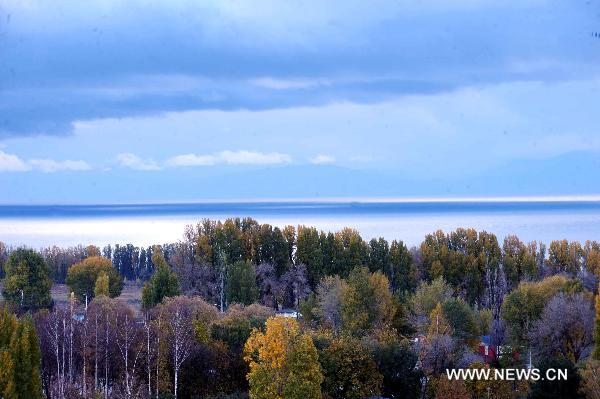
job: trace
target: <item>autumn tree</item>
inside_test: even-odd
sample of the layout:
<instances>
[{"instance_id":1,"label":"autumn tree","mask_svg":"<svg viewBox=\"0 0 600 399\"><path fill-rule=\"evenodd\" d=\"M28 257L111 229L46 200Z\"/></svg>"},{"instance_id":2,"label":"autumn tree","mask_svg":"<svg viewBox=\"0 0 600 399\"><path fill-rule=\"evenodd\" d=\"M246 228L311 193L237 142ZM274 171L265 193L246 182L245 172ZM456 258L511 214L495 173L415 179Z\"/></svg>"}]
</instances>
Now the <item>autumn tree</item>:
<instances>
[{"instance_id":1,"label":"autumn tree","mask_svg":"<svg viewBox=\"0 0 600 399\"><path fill-rule=\"evenodd\" d=\"M586 363L584 368L581 369L581 378L582 392L590 399L600 399L600 364L597 360L593 359L589 359Z\"/></svg>"},{"instance_id":2,"label":"autumn tree","mask_svg":"<svg viewBox=\"0 0 600 399\"><path fill-rule=\"evenodd\" d=\"M0 312L0 397L13 399L34 399L42 397L42 387L40 370L41 362L41 355L39 343L32 317L28 315L19 320L4 307Z\"/></svg>"},{"instance_id":3,"label":"autumn tree","mask_svg":"<svg viewBox=\"0 0 600 399\"><path fill-rule=\"evenodd\" d=\"M537 254L531 252L525 244L515 235L509 235L505 237L503 244L503 268L506 275L506 279L508 284L511 289L517 286L520 280L524 278L531 279L536 278L538 273L535 255Z\"/></svg>"},{"instance_id":4,"label":"autumn tree","mask_svg":"<svg viewBox=\"0 0 600 399\"><path fill-rule=\"evenodd\" d=\"M86 253L87 257L97 257L101 256L101 253L100 248L94 245L88 245L86 248Z\"/></svg>"},{"instance_id":5,"label":"autumn tree","mask_svg":"<svg viewBox=\"0 0 600 399\"><path fill-rule=\"evenodd\" d=\"M460 380L449 380L447 376L443 375L436 381L435 388L435 399L472 399L472 395L468 392L464 381Z\"/></svg>"},{"instance_id":6,"label":"autumn tree","mask_svg":"<svg viewBox=\"0 0 600 399\"><path fill-rule=\"evenodd\" d=\"M179 288L176 274L171 269L165 259L159 247L155 247L153 252L152 261L155 266L155 272L148 282L145 283L142 292L142 305L144 309L149 309L160 303L165 297L172 297L179 294Z\"/></svg>"},{"instance_id":7,"label":"autumn tree","mask_svg":"<svg viewBox=\"0 0 600 399\"><path fill-rule=\"evenodd\" d=\"M370 273L366 267L360 267L354 269L350 274L347 280L348 287L343 293L342 318L343 324L345 329L353 334L361 335L374 328L387 326L392 322L395 311L395 303L389 289L389 283L386 277L379 272L374 273Z\"/></svg>"},{"instance_id":8,"label":"autumn tree","mask_svg":"<svg viewBox=\"0 0 600 399\"><path fill-rule=\"evenodd\" d=\"M116 297L120 295L122 288L122 279L118 272L113 266L111 260L98 256L92 256L70 267L67 275L66 282L69 287L75 294L80 301L84 301L86 294L89 301L94 297L94 293L97 279L104 274L108 276L109 282L108 293L110 297Z\"/></svg>"},{"instance_id":9,"label":"autumn tree","mask_svg":"<svg viewBox=\"0 0 600 399\"><path fill-rule=\"evenodd\" d=\"M438 335L453 335L453 330L446 318L442 304L438 303L438 305L434 308L429 317L431 321L428 331L428 336L431 337Z\"/></svg>"},{"instance_id":10,"label":"autumn tree","mask_svg":"<svg viewBox=\"0 0 600 399\"><path fill-rule=\"evenodd\" d=\"M102 272L98 277L96 280L94 290L94 297L101 296L99 295L109 296L110 294L110 283L109 276L104 272Z\"/></svg>"},{"instance_id":11,"label":"autumn tree","mask_svg":"<svg viewBox=\"0 0 600 399\"><path fill-rule=\"evenodd\" d=\"M266 329L264 333L257 330L253 331L245 346L245 359L250 368L247 378L250 383L250 399L321 399L321 386L323 377L317 351L310 336L300 332L299 325L294 319L279 317L272 317L266 321Z\"/></svg>"},{"instance_id":12,"label":"autumn tree","mask_svg":"<svg viewBox=\"0 0 600 399\"><path fill-rule=\"evenodd\" d=\"M423 281L410 298L409 302L412 310L416 317L415 325L421 330L425 330L429 324L429 317L431 313L437 305L443 303L452 297L452 288L446 283L442 277L440 277L429 283Z\"/></svg>"},{"instance_id":13,"label":"autumn tree","mask_svg":"<svg viewBox=\"0 0 600 399\"><path fill-rule=\"evenodd\" d=\"M586 270L590 272L595 274L596 276L600 275L600 242L596 241L592 241L588 240L585 244L583 250L583 256L584 266Z\"/></svg>"},{"instance_id":14,"label":"autumn tree","mask_svg":"<svg viewBox=\"0 0 600 399\"><path fill-rule=\"evenodd\" d=\"M552 241L548 249L548 254L547 265L552 273L557 273L564 272L574 274L580 270L582 264L584 252L580 243L575 241L571 242L564 240Z\"/></svg>"},{"instance_id":15,"label":"autumn tree","mask_svg":"<svg viewBox=\"0 0 600 399\"><path fill-rule=\"evenodd\" d=\"M3 289L3 295L6 300L25 310L35 310L51 306L52 300L50 294L50 290L52 283L49 277L49 272L43 258L36 252L30 249L20 248L11 253L5 265L5 275Z\"/></svg>"},{"instance_id":16,"label":"autumn tree","mask_svg":"<svg viewBox=\"0 0 600 399\"><path fill-rule=\"evenodd\" d=\"M485 398L489 397L491 399L512 399L514 396L512 390L512 386L511 382L507 381L491 379L488 380L484 379L479 380L469 380L465 381L465 385L472 398ZM490 366L481 362L477 361L470 364L468 368L480 370L490 369ZM452 381L456 383L458 381Z\"/></svg>"}]
</instances>

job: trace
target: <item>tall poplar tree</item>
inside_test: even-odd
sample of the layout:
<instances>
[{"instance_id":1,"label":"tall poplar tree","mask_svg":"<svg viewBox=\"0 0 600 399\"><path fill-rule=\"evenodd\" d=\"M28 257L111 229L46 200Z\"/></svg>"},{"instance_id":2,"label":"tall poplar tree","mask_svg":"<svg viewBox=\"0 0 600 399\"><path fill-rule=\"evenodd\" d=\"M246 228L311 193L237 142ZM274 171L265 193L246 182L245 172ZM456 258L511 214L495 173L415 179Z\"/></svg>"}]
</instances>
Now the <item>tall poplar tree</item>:
<instances>
[{"instance_id":1,"label":"tall poplar tree","mask_svg":"<svg viewBox=\"0 0 600 399\"><path fill-rule=\"evenodd\" d=\"M0 397L4 399L36 399L42 397L42 388L40 371L41 361L41 354L39 342L31 316L27 315L23 319L19 320L5 308L0 311Z\"/></svg>"},{"instance_id":2,"label":"tall poplar tree","mask_svg":"<svg viewBox=\"0 0 600 399\"><path fill-rule=\"evenodd\" d=\"M160 303L165 297L172 297L179 294L179 288L176 274L171 269L165 259L160 248L156 246L153 251L152 261L155 267L155 272L149 281L144 286L142 290L142 305L144 309L149 309Z\"/></svg>"}]
</instances>

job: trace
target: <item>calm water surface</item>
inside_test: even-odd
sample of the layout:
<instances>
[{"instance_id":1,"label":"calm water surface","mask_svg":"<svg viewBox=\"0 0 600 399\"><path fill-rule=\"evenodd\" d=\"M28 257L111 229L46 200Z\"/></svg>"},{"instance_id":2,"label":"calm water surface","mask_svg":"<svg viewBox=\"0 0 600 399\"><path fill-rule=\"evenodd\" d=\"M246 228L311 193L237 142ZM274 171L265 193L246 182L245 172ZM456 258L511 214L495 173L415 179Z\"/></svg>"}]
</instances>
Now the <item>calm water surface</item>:
<instances>
[{"instance_id":1,"label":"calm water surface","mask_svg":"<svg viewBox=\"0 0 600 399\"><path fill-rule=\"evenodd\" d=\"M470 227L495 233L500 239L509 234L517 234L523 241L537 240L547 242L554 239L585 240L600 240L600 201L436 201L430 202L416 201L412 202L281 202L136 205L74 205L52 206L0 206L0 241L13 245L26 245L34 247L57 245L128 243L143 245L176 241L182 238L184 225L199 222L203 218L219 219L250 216L262 223L268 223L278 226L305 224L325 230L338 230L346 226L358 229L364 238L381 237L404 240L408 245L418 245L427 233L440 229L448 231L461 227Z\"/></svg>"}]
</instances>

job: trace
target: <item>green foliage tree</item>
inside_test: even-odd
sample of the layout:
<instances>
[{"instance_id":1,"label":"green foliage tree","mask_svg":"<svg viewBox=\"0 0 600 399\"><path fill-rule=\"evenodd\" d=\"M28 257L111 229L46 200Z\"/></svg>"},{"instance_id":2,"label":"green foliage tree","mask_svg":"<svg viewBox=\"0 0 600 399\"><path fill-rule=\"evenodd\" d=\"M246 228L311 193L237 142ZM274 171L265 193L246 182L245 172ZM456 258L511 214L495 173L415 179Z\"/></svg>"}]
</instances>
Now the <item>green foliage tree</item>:
<instances>
[{"instance_id":1,"label":"green foliage tree","mask_svg":"<svg viewBox=\"0 0 600 399\"><path fill-rule=\"evenodd\" d=\"M8 252L6 244L1 241L0 242L0 279L4 277L5 273L5 264L8 258Z\"/></svg>"},{"instance_id":2,"label":"green foliage tree","mask_svg":"<svg viewBox=\"0 0 600 399\"><path fill-rule=\"evenodd\" d=\"M412 292L416 287L416 271L413 262L411 253L403 242L394 240L391 244L390 249L390 260L389 265L385 272L390 282L391 288L393 292Z\"/></svg>"},{"instance_id":3,"label":"green foliage tree","mask_svg":"<svg viewBox=\"0 0 600 399\"><path fill-rule=\"evenodd\" d=\"M333 265L333 274L337 274L343 277L347 277L352 270L367 264L368 256L368 246L361 237L357 230L345 228L333 235L333 249L332 253Z\"/></svg>"},{"instance_id":4,"label":"green foliage tree","mask_svg":"<svg viewBox=\"0 0 600 399\"><path fill-rule=\"evenodd\" d=\"M370 271L373 272L380 271L378 272L385 273L388 277L387 272L389 271L390 255L390 250L388 242L383 238L378 239L374 238L369 242L369 249L368 266Z\"/></svg>"},{"instance_id":5,"label":"green foliage tree","mask_svg":"<svg viewBox=\"0 0 600 399\"><path fill-rule=\"evenodd\" d=\"M179 295L179 287L176 274L171 269L165 259L159 246L154 248L152 257L152 261L155 266L155 271L150 280L145 283L142 292L142 307L145 309L149 309L162 302L165 297L173 297Z\"/></svg>"},{"instance_id":6,"label":"green foliage tree","mask_svg":"<svg viewBox=\"0 0 600 399\"><path fill-rule=\"evenodd\" d=\"M347 280L347 288L343 291L342 300L342 315L343 325L346 330L352 334L361 335L376 327L380 327L389 326L393 320L395 312L395 303L389 288L389 283L386 277L379 272L374 273L370 273L366 267L357 267L351 272Z\"/></svg>"},{"instance_id":7,"label":"green foliage tree","mask_svg":"<svg viewBox=\"0 0 600 399\"><path fill-rule=\"evenodd\" d=\"M444 280L442 276L429 283L425 282L421 283L409 301L412 310L417 317L416 323L418 329L425 331L429 323L429 317L431 313L438 304L443 303L448 299L452 297L452 289Z\"/></svg>"},{"instance_id":8,"label":"green foliage tree","mask_svg":"<svg viewBox=\"0 0 600 399\"><path fill-rule=\"evenodd\" d=\"M503 244L503 267L506 274L507 281L510 288L514 288L522 278L534 279L538 274L536 259L536 254L531 252L531 248L528 248L516 235L509 235L505 237Z\"/></svg>"},{"instance_id":9,"label":"green foliage tree","mask_svg":"<svg viewBox=\"0 0 600 399\"><path fill-rule=\"evenodd\" d=\"M456 340L464 342L472 341L478 337L479 333L479 327L476 315L472 308L463 300L459 298L451 298L444 302L442 306L444 316L452 330L452 335Z\"/></svg>"},{"instance_id":10,"label":"green foliage tree","mask_svg":"<svg viewBox=\"0 0 600 399\"><path fill-rule=\"evenodd\" d=\"M258 287L256 281L256 274L254 265L247 261L237 261L228 269L227 288L227 293L228 303L238 303L246 305L249 305L255 302L258 298Z\"/></svg>"},{"instance_id":11,"label":"green foliage tree","mask_svg":"<svg viewBox=\"0 0 600 399\"><path fill-rule=\"evenodd\" d=\"M27 315L20 323L12 338L9 349L11 353L14 365L14 382L16 398L24 398L33 399L42 397L42 387L40 370L41 362L41 353L38 339L31 316Z\"/></svg>"},{"instance_id":12,"label":"green foliage tree","mask_svg":"<svg viewBox=\"0 0 600 399\"><path fill-rule=\"evenodd\" d=\"M395 398L416 399L420 397L421 391L421 379L423 375L422 371L417 367L418 357L416 353L412 350L408 340L404 340L400 342L394 341L377 343L373 349L373 356L379 371L383 377L382 394L384 397Z\"/></svg>"},{"instance_id":13,"label":"green foliage tree","mask_svg":"<svg viewBox=\"0 0 600 399\"><path fill-rule=\"evenodd\" d=\"M38 339L31 316L27 315L23 319L19 320L4 307L0 312L0 397L7 399L36 399L42 397L42 387L40 370L41 362L41 352Z\"/></svg>"},{"instance_id":14,"label":"green foliage tree","mask_svg":"<svg viewBox=\"0 0 600 399\"><path fill-rule=\"evenodd\" d=\"M8 311L7 307L2 307L0 310L0 365L3 365L0 368L0 397L5 398L11 398L15 397L14 362L9 348L14 332L17 331L18 322L16 317Z\"/></svg>"},{"instance_id":15,"label":"green foliage tree","mask_svg":"<svg viewBox=\"0 0 600 399\"><path fill-rule=\"evenodd\" d=\"M310 287L314 289L321 279L324 271L323 258L323 253L320 244L320 237L317 229L313 227L299 226L297 232L297 245L295 255L296 263L299 264L301 263L306 265L307 269L307 276Z\"/></svg>"},{"instance_id":16,"label":"green foliage tree","mask_svg":"<svg viewBox=\"0 0 600 399\"><path fill-rule=\"evenodd\" d=\"M35 310L49 307L52 302L50 291L52 283L49 277L49 272L43 258L36 252L32 250L21 248L12 252L7 261L5 266L6 276L4 280L3 295L6 300L26 310Z\"/></svg>"},{"instance_id":17,"label":"green foliage tree","mask_svg":"<svg viewBox=\"0 0 600 399\"><path fill-rule=\"evenodd\" d=\"M286 239L281 230L277 227L273 228L270 224L261 224L258 234L256 256L254 260L254 264L269 263L274 265L277 276L282 276L289 269L290 260L288 257L288 245Z\"/></svg>"},{"instance_id":18,"label":"green foliage tree","mask_svg":"<svg viewBox=\"0 0 600 399\"><path fill-rule=\"evenodd\" d=\"M487 270L497 268L502 259L502 253L495 236L484 231L478 232L472 229L460 228L446 235L440 231L427 235L420 247L423 260L423 268L427 278L432 279L443 277L452 286L461 291L465 292L467 302L472 305L479 302L485 292L484 277Z\"/></svg>"},{"instance_id":19,"label":"green foliage tree","mask_svg":"<svg viewBox=\"0 0 600 399\"><path fill-rule=\"evenodd\" d=\"M105 272L101 272L96 280L94 290L94 297L101 296L99 295L109 296L110 294L110 282L109 277Z\"/></svg>"},{"instance_id":20,"label":"green foliage tree","mask_svg":"<svg viewBox=\"0 0 600 399\"><path fill-rule=\"evenodd\" d=\"M377 396L381 393L381 387L383 379L371 355L358 339L341 336L336 338L324 349L319 354L319 359L323 369L324 380L323 384L324 394L333 399L359 399Z\"/></svg>"},{"instance_id":21,"label":"green foliage tree","mask_svg":"<svg viewBox=\"0 0 600 399\"><path fill-rule=\"evenodd\" d=\"M256 304L245 306L238 304L234 304L228 308L224 316L213 324L211 330L211 336L213 340L218 340L223 342L236 353L241 354L245 343L250 336L253 329L264 331L266 320L274 314L273 309Z\"/></svg>"},{"instance_id":22,"label":"green foliage tree","mask_svg":"<svg viewBox=\"0 0 600 399\"><path fill-rule=\"evenodd\" d=\"M121 277L118 272L113 266L111 261L106 258L97 256L93 256L85 259L69 268L66 279L66 283L79 300L83 302L86 294L89 300L93 298L97 280L103 274L108 275L109 283L108 296L113 297L119 296L121 292L123 283Z\"/></svg>"},{"instance_id":23,"label":"green foliage tree","mask_svg":"<svg viewBox=\"0 0 600 399\"><path fill-rule=\"evenodd\" d=\"M265 332L254 330L245 345L245 359L251 369L247 376L249 384L250 399L322 399L321 386L323 377L318 359L318 354L310 335L301 333L297 321L293 319L280 317L273 317L267 320Z\"/></svg>"},{"instance_id":24,"label":"green foliage tree","mask_svg":"<svg viewBox=\"0 0 600 399\"><path fill-rule=\"evenodd\" d=\"M547 265L553 273L565 272L574 274L580 269L583 259L584 252L580 243L575 241L569 242L566 240L561 240L559 241L552 241L548 249L548 254Z\"/></svg>"}]
</instances>

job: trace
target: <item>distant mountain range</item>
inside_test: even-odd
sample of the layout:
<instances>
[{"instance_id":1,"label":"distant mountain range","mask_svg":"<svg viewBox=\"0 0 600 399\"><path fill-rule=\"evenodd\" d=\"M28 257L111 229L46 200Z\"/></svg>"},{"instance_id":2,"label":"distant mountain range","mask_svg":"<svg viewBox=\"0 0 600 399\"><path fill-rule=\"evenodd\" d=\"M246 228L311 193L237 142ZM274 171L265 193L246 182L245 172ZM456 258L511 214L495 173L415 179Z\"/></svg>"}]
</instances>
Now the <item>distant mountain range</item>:
<instances>
[{"instance_id":1,"label":"distant mountain range","mask_svg":"<svg viewBox=\"0 0 600 399\"><path fill-rule=\"evenodd\" d=\"M477 171L478 165L473 165L473 177L440 179L430 178L409 178L393 172L368 169L355 169L326 165L297 165L239 170L211 171L198 168L146 172L123 169L107 171L67 172L43 174L38 172L0 173L0 202L16 204L37 203L86 203L157 202L207 200L305 199L342 198L462 197L509 196L590 195L600 193L600 158L589 153L572 153L558 157L536 160L524 160L503 165L491 170Z\"/></svg>"}]
</instances>

